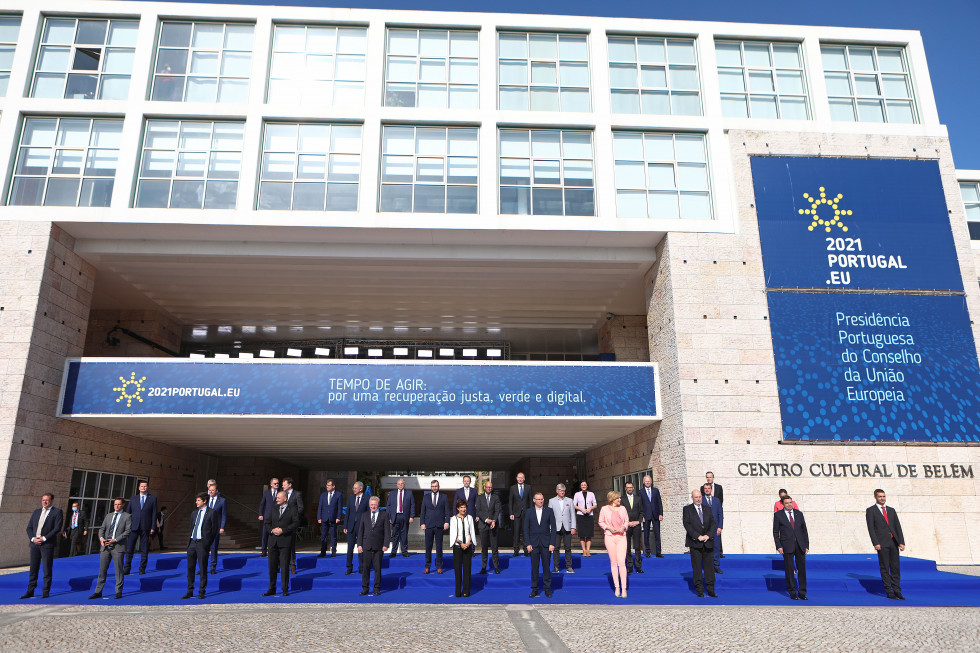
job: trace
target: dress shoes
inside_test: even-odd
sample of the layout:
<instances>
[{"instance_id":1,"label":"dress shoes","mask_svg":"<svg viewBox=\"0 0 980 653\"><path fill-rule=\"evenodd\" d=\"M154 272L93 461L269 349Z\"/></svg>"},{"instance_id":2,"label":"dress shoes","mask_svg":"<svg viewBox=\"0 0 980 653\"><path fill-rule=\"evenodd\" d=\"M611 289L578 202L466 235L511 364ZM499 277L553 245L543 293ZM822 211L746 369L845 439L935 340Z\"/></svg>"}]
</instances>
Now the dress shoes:
<instances>
[{"instance_id":1,"label":"dress shoes","mask_svg":"<svg viewBox=\"0 0 980 653\"><path fill-rule=\"evenodd\" d=\"M373 594L373 596L377 596L376 597L381 595L381 592L379 591L375 591Z\"/></svg>"},{"instance_id":2,"label":"dress shoes","mask_svg":"<svg viewBox=\"0 0 980 653\"><path fill-rule=\"evenodd\" d=\"M799 594L799 599L804 601L808 600L808 597L804 594Z\"/></svg>"},{"instance_id":3,"label":"dress shoes","mask_svg":"<svg viewBox=\"0 0 980 653\"><path fill-rule=\"evenodd\" d=\"M218 573L216 568L211 568L208 573L212 575L216 575Z\"/></svg>"},{"instance_id":4,"label":"dress shoes","mask_svg":"<svg viewBox=\"0 0 980 653\"><path fill-rule=\"evenodd\" d=\"M430 569L429 567L425 567L423 573L424 574L428 574L430 573Z\"/></svg>"},{"instance_id":5,"label":"dress shoes","mask_svg":"<svg viewBox=\"0 0 980 653\"><path fill-rule=\"evenodd\" d=\"M121 592L117 592L114 596L115 599L120 599L122 598L122 594Z\"/></svg>"},{"instance_id":6,"label":"dress shoes","mask_svg":"<svg viewBox=\"0 0 980 653\"><path fill-rule=\"evenodd\" d=\"M185 599L190 599L193 597L193 593L192 591L188 591L188 592L180 598Z\"/></svg>"},{"instance_id":7,"label":"dress shoes","mask_svg":"<svg viewBox=\"0 0 980 653\"><path fill-rule=\"evenodd\" d=\"M535 598L538 596L539 592L536 590L532 590L529 595L529 598Z\"/></svg>"},{"instance_id":8,"label":"dress shoes","mask_svg":"<svg viewBox=\"0 0 980 653\"><path fill-rule=\"evenodd\" d=\"M283 589L282 592L282 596L284 597L288 597L289 595L289 590L287 589Z\"/></svg>"},{"instance_id":9,"label":"dress shoes","mask_svg":"<svg viewBox=\"0 0 980 653\"><path fill-rule=\"evenodd\" d=\"M722 558L725 558L725 556L726 555L722 554L721 553L720 558L724 559Z\"/></svg>"},{"instance_id":10,"label":"dress shoes","mask_svg":"<svg viewBox=\"0 0 980 653\"><path fill-rule=\"evenodd\" d=\"M479 572L479 574L487 574L487 569L485 568L481 568Z\"/></svg>"},{"instance_id":11,"label":"dress shoes","mask_svg":"<svg viewBox=\"0 0 980 653\"><path fill-rule=\"evenodd\" d=\"M906 600L906 598L901 592L897 591L895 593L895 598L901 600Z\"/></svg>"},{"instance_id":12,"label":"dress shoes","mask_svg":"<svg viewBox=\"0 0 980 653\"><path fill-rule=\"evenodd\" d=\"M720 568L715 568L714 572L718 574L722 574L724 573L722 569Z\"/></svg>"},{"instance_id":13,"label":"dress shoes","mask_svg":"<svg viewBox=\"0 0 980 653\"><path fill-rule=\"evenodd\" d=\"M791 601L792 600L798 600L799 597L795 594L790 594Z\"/></svg>"},{"instance_id":14,"label":"dress shoes","mask_svg":"<svg viewBox=\"0 0 980 653\"><path fill-rule=\"evenodd\" d=\"M321 558L325 558L326 556L326 554L325 553L321 553L316 557Z\"/></svg>"},{"instance_id":15,"label":"dress shoes","mask_svg":"<svg viewBox=\"0 0 980 653\"><path fill-rule=\"evenodd\" d=\"M29 599L34 597L34 593L33 591L29 591L20 597L21 600L25 599Z\"/></svg>"},{"instance_id":16,"label":"dress shoes","mask_svg":"<svg viewBox=\"0 0 980 653\"><path fill-rule=\"evenodd\" d=\"M265 597L274 596L275 594L275 590L273 589L269 589L262 595Z\"/></svg>"},{"instance_id":17,"label":"dress shoes","mask_svg":"<svg viewBox=\"0 0 980 653\"><path fill-rule=\"evenodd\" d=\"M697 595L699 598L703 598L704 597L704 593L702 591L698 591L697 594Z\"/></svg>"},{"instance_id":18,"label":"dress shoes","mask_svg":"<svg viewBox=\"0 0 980 653\"><path fill-rule=\"evenodd\" d=\"M637 568L635 569L636 573L641 574L645 572L641 569L641 568Z\"/></svg>"},{"instance_id":19,"label":"dress shoes","mask_svg":"<svg viewBox=\"0 0 980 653\"><path fill-rule=\"evenodd\" d=\"M409 557L409 553L405 552L404 551L401 555L404 557Z\"/></svg>"},{"instance_id":20,"label":"dress shoes","mask_svg":"<svg viewBox=\"0 0 980 653\"><path fill-rule=\"evenodd\" d=\"M570 574L574 574L575 573L573 569L570 567L568 568L566 568L566 573Z\"/></svg>"},{"instance_id":21,"label":"dress shoes","mask_svg":"<svg viewBox=\"0 0 980 653\"><path fill-rule=\"evenodd\" d=\"M290 569L290 573L294 575L297 574L296 565L291 564L289 567Z\"/></svg>"},{"instance_id":22,"label":"dress shoes","mask_svg":"<svg viewBox=\"0 0 980 653\"><path fill-rule=\"evenodd\" d=\"M260 554L260 557L267 557L267 553L264 552Z\"/></svg>"},{"instance_id":23,"label":"dress shoes","mask_svg":"<svg viewBox=\"0 0 980 653\"><path fill-rule=\"evenodd\" d=\"M144 568L140 568L138 572L140 576L141 575L145 575L146 573L146 569Z\"/></svg>"},{"instance_id":24,"label":"dress shoes","mask_svg":"<svg viewBox=\"0 0 980 653\"><path fill-rule=\"evenodd\" d=\"M444 572L445 571L441 568L437 568L437 574L443 574Z\"/></svg>"},{"instance_id":25,"label":"dress shoes","mask_svg":"<svg viewBox=\"0 0 980 653\"><path fill-rule=\"evenodd\" d=\"M646 554L645 552L645 556L646 558L650 558L651 557L651 553L647 552Z\"/></svg>"},{"instance_id":26,"label":"dress shoes","mask_svg":"<svg viewBox=\"0 0 980 653\"><path fill-rule=\"evenodd\" d=\"M335 557L336 555L336 551L332 551L330 554L330 557Z\"/></svg>"},{"instance_id":27,"label":"dress shoes","mask_svg":"<svg viewBox=\"0 0 980 653\"><path fill-rule=\"evenodd\" d=\"M468 598L470 596L469 593L463 593L462 596L464 598Z\"/></svg>"},{"instance_id":28,"label":"dress shoes","mask_svg":"<svg viewBox=\"0 0 980 653\"><path fill-rule=\"evenodd\" d=\"M552 594L551 590L545 590L545 596L548 598L552 598Z\"/></svg>"},{"instance_id":29,"label":"dress shoes","mask_svg":"<svg viewBox=\"0 0 980 653\"><path fill-rule=\"evenodd\" d=\"M43 591L41 595L41 598L44 599L49 598L49 592L47 591Z\"/></svg>"},{"instance_id":30,"label":"dress shoes","mask_svg":"<svg viewBox=\"0 0 980 653\"><path fill-rule=\"evenodd\" d=\"M707 593L708 596L714 598L718 598L718 597L717 593L713 590L708 590Z\"/></svg>"},{"instance_id":31,"label":"dress shoes","mask_svg":"<svg viewBox=\"0 0 980 653\"><path fill-rule=\"evenodd\" d=\"M361 597L362 596L368 595L368 590L363 590L359 593Z\"/></svg>"},{"instance_id":32,"label":"dress shoes","mask_svg":"<svg viewBox=\"0 0 980 653\"><path fill-rule=\"evenodd\" d=\"M664 556L665 555L657 553L656 556L658 558L664 558Z\"/></svg>"},{"instance_id":33,"label":"dress shoes","mask_svg":"<svg viewBox=\"0 0 980 653\"><path fill-rule=\"evenodd\" d=\"M494 572L496 574L501 574L500 569L495 569Z\"/></svg>"},{"instance_id":34,"label":"dress shoes","mask_svg":"<svg viewBox=\"0 0 980 653\"><path fill-rule=\"evenodd\" d=\"M204 590L201 590L198 595L199 600L200 599L204 599L206 595Z\"/></svg>"},{"instance_id":35,"label":"dress shoes","mask_svg":"<svg viewBox=\"0 0 980 653\"><path fill-rule=\"evenodd\" d=\"M100 592L95 592L91 596L87 597L91 600L101 599L102 597L102 593Z\"/></svg>"},{"instance_id":36,"label":"dress shoes","mask_svg":"<svg viewBox=\"0 0 980 653\"><path fill-rule=\"evenodd\" d=\"M556 567L552 569L552 573L556 573L554 574L560 573L559 569L560 568Z\"/></svg>"}]
</instances>

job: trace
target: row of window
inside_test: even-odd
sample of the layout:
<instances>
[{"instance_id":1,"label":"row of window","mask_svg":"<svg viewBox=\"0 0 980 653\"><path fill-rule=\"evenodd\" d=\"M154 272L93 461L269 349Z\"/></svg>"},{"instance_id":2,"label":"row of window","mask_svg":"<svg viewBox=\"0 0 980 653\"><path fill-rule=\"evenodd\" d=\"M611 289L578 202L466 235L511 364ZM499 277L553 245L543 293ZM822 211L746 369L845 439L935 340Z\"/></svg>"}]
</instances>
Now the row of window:
<instances>
[{"instance_id":1,"label":"row of window","mask_svg":"<svg viewBox=\"0 0 980 653\"><path fill-rule=\"evenodd\" d=\"M9 205L60 206L109 206L122 140L122 119L63 117L26 117L23 124L8 200ZM134 205L143 208L235 209L237 205L244 136L244 122L148 119L145 124ZM270 122L265 124L259 167L257 209L272 210L357 211L361 168L361 125ZM378 210L384 212L448 213L478 213L479 131L476 127L393 126L382 126L379 178ZM593 132L588 130L500 128L498 132L499 210L500 214L596 216ZM705 134L616 131L612 132L618 217L711 219L712 214Z\"/></svg>"},{"instance_id":2,"label":"row of window","mask_svg":"<svg viewBox=\"0 0 980 653\"><path fill-rule=\"evenodd\" d=\"M29 97L127 99L138 28L137 20L49 17L44 20ZM252 25L233 23L163 21L159 29L150 94L151 100L218 103L247 101L254 43ZM274 25L266 102L340 106L363 105L366 74L367 28L357 27ZM435 108L475 108L479 106L479 31L388 28L385 41L384 106ZM592 108L588 37L584 34L501 32L497 33L497 107L503 110L565 111L586 112ZM608 44L611 112L699 116L703 111L695 39L609 35ZM722 108L725 116L806 120L812 118L801 43L718 40L715 44ZM908 64L902 47L821 44L821 54L831 116L836 121L917 123ZM5 93L19 28L19 17L0 17L0 95Z\"/></svg>"},{"instance_id":3,"label":"row of window","mask_svg":"<svg viewBox=\"0 0 980 653\"><path fill-rule=\"evenodd\" d=\"M964 204L971 240L980 240L980 183L976 182L961 182L960 186L962 199Z\"/></svg>"}]
</instances>

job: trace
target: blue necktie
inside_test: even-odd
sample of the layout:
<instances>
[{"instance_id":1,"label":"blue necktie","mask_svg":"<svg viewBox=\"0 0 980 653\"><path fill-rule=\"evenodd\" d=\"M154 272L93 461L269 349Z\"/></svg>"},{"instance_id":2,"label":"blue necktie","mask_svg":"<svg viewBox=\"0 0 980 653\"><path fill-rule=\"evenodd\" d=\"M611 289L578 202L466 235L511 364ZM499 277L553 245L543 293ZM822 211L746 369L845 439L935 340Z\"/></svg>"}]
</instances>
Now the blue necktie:
<instances>
[{"instance_id":1,"label":"blue necktie","mask_svg":"<svg viewBox=\"0 0 980 653\"><path fill-rule=\"evenodd\" d=\"M145 504L145 495L141 495L141 510L142 510Z\"/></svg>"}]
</instances>

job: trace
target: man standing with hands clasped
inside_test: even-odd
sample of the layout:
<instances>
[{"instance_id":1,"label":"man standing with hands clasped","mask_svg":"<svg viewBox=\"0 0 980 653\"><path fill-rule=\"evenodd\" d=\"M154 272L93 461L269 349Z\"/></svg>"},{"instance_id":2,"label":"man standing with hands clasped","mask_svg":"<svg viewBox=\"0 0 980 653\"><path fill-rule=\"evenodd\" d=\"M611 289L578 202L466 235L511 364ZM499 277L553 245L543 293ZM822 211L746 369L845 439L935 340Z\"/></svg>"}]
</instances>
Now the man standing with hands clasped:
<instances>
[{"instance_id":1,"label":"man standing with hands clasped","mask_svg":"<svg viewBox=\"0 0 980 653\"><path fill-rule=\"evenodd\" d=\"M131 526L132 518L130 514L123 511L126 501L122 498L115 498L114 503L114 512L106 515L99 532L100 550L100 566L97 583L94 593L88 598L92 600L102 598L102 591L107 578L107 573L110 562L114 565L115 577L115 599L121 599L124 582L123 558L128 538L131 534Z\"/></svg>"},{"instance_id":2,"label":"man standing with hands clasped","mask_svg":"<svg viewBox=\"0 0 980 653\"><path fill-rule=\"evenodd\" d=\"M148 493L148 482L144 480L138 483L138 494L131 498L127 507L127 512L132 516L131 537L127 538L125 546L126 550L124 569L124 574L130 574L135 547L138 541L140 548L140 555L139 574L144 574L147 568L150 539L156 532L157 504L157 497Z\"/></svg>"},{"instance_id":3,"label":"man standing with hands clasped","mask_svg":"<svg viewBox=\"0 0 980 653\"><path fill-rule=\"evenodd\" d=\"M269 588L262 596L275 596L275 587L277 575L281 577L281 588L283 596L289 596L289 566L294 532L298 526L299 520L295 505L288 503L286 491L280 491L277 495L277 505L267 512L264 526L268 532L268 552Z\"/></svg>"},{"instance_id":4,"label":"man standing with hands clasped","mask_svg":"<svg viewBox=\"0 0 980 653\"><path fill-rule=\"evenodd\" d=\"M698 597L703 597L705 588L709 597L714 598L718 597L714 590L715 579L712 555L714 544L714 535L716 528L713 514L707 507L702 505L702 496L700 490L693 490L691 494L692 502L684 507L682 513L682 521L686 534L685 545L689 547L693 574L693 580Z\"/></svg>"},{"instance_id":5,"label":"man standing with hands clasped","mask_svg":"<svg viewBox=\"0 0 980 653\"><path fill-rule=\"evenodd\" d=\"M195 499L195 507L190 516L191 529L187 547L187 592L181 599L190 599L193 595L196 569L200 574L201 578L199 594L199 599L204 599L207 585L208 567L208 562L212 544L217 535L219 528L218 513L208 508L209 494L200 492Z\"/></svg>"},{"instance_id":6,"label":"man standing with hands clasped","mask_svg":"<svg viewBox=\"0 0 980 653\"><path fill-rule=\"evenodd\" d=\"M26 531L30 539L30 567L27 591L20 599L26 599L33 598L37 583L38 575L43 563L43 581L42 598L48 598L52 581L54 549L57 542L57 536L62 531L63 521L63 512L58 508L53 506L54 494L46 493L41 496L41 508L36 509L32 514L29 520Z\"/></svg>"},{"instance_id":7,"label":"man standing with hands clasped","mask_svg":"<svg viewBox=\"0 0 980 653\"><path fill-rule=\"evenodd\" d=\"M420 516L421 528L425 534L425 563L424 574L430 573L432 550L434 541L436 550L436 567L439 574L443 574L443 537L449 526L450 512L447 498L439 492L440 485L438 481L432 481L430 485L430 495L425 495L422 504Z\"/></svg>"},{"instance_id":8,"label":"man standing with hands clasped","mask_svg":"<svg viewBox=\"0 0 980 653\"><path fill-rule=\"evenodd\" d=\"M550 561L551 553L555 551L557 532L555 515L551 508L544 506L544 498L542 492L536 492L533 497L533 507L525 513L524 528L527 554L531 557L531 581L532 587L529 598L534 598L538 596L538 588L539 566L543 566L543 584L546 597L551 598L551 570Z\"/></svg>"},{"instance_id":9,"label":"man standing with hands clasped","mask_svg":"<svg viewBox=\"0 0 980 653\"><path fill-rule=\"evenodd\" d=\"M866 510L866 519L870 538L878 556L881 577L888 598L904 600L900 585L900 559L899 552L906 549L901 525L897 513L893 508L886 506L886 495L883 489L875 489L874 494L876 503Z\"/></svg>"},{"instance_id":10,"label":"man standing with hands clasped","mask_svg":"<svg viewBox=\"0 0 980 653\"><path fill-rule=\"evenodd\" d=\"M380 497L372 496L369 500L369 512L362 516L358 526L357 547L360 561L362 566L362 590L359 595L367 595L369 586L371 570L374 569L374 596L379 596L381 592L381 579L382 559L384 554L388 549L388 544L391 539L391 525L389 520L379 514Z\"/></svg>"},{"instance_id":11,"label":"man standing with hands clasped","mask_svg":"<svg viewBox=\"0 0 980 653\"><path fill-rule=\"evenodd\" d=\"M806 593L806 569L805 556L808 552L809 545L807 528L802 511L792 508L793 498L786 496L783 500L784 509L774 513L773 528L774 539L777 550L784 558L784 565L787 588L791 599L808 600ZM794 559L796 567L798 582L794 578Z\"/></svg>"}]
</instances>

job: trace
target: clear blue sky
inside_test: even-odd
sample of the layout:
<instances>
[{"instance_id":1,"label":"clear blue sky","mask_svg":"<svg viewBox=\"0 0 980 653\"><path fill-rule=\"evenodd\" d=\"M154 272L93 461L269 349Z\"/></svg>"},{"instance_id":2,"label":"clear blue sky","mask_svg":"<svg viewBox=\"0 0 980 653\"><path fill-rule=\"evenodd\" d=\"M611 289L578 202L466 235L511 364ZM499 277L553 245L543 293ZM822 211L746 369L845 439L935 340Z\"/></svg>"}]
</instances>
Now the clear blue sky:
<instances>
[{"instance_id":1,"label":"clear blue sky","mask_svg":"<svg viewBox=\"0 0 980 653\"><path fill-rule=\"evenodd\" d=\"M448 0L416 0L412 2L397 2L390 0L327 2L312 0L225 0L231 4L312 6L453 11L467 10L496 12L580 15L791 24L878 28L915 29L922 33L940 119L948 128L956 167L962 169L980 169L980 10L980 0L825 0L808 2L804 0L677 0L671 2L624 0L609 2L574 0L536 2L501 0L480 6Z\"/></svg>"}]
</instances>

